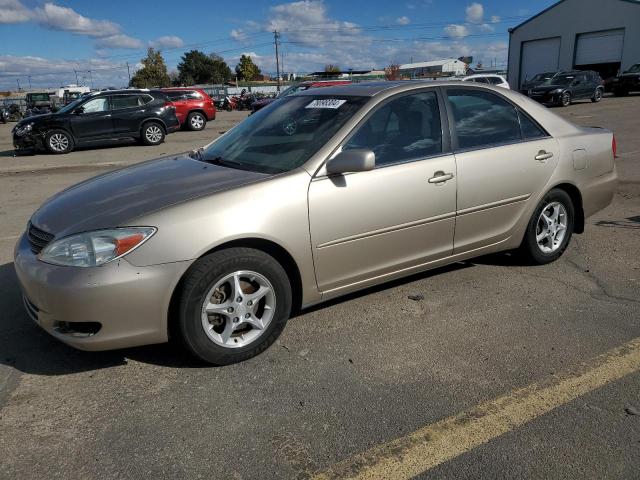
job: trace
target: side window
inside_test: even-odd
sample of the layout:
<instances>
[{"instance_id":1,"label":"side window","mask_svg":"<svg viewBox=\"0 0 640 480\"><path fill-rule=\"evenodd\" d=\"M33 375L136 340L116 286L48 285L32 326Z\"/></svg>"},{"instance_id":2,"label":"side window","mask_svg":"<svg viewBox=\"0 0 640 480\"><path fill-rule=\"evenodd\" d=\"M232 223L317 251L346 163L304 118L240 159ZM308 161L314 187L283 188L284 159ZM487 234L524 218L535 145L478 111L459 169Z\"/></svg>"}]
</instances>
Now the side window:
<instances>
[{"instance_id":1,"label":"side window","mask_svg":"<svg viewBox=\"0 0 640 480\"><path fill-rule=\"evenodd\" d=\"M116 95L111 97L112 109L115 110L136 107L140 105L139 100L139 95Z\"/></svg>"},{"instance_id":2,"label":"side window","mask_svg":"<svg viewBox=\"0 0 640 480\"><path fill-rule=\"evenodd\" d=\"M531 139L535 138L546 137L547 133L536 123L527 115L520 111L518 113L520 120L520 124L522 132L522 136L526 139Z\"/></svg>"},{"instance_id":3,"label":"side window","mask_svg":"<svg viewBox=\"0 0 640 480\"><path fill-rule=\"evenodd\" d=\"M185 93L181 91L165 91L164 93L168 96L171 101L177 101L185 99Z\"/></svg>"},{"instance_id":4,"label":"side window","mask_svg":"<svg viewBox=\"0 0 640 480\"><path fill-rule=\"evenodd\" d=\"M425 92L416 94L403 96L391 101L376 110L342 148L346 149L365 148L373 151L376 156L376 165L386 165L414 159L418 159L437 154L442 152L442 133L437 98L435 92Z\"/></svg>"},{"instance_id":5,"label":"side window","mask_svg":"<svg viewBox=\"0 0 640 480\"><path fill-rule=\"evenodd\" d=\"M492 84L496 85L502 83L502 79L499 77L488 77L488 80L490 84Z\"/></svg>"},{"instance_id":6,"label":"side window","mask_svg":"<svg viewBox=\"0 0 640 480\"><path fill-rule=\"evenodd\" d=\"M196 100L202 99L202 95L199 92L195 91L188 91L185 96L187 100L188 99L198 99Z\"/></svg>"},{"instance_id":7,"label":"side window","mask_svg":"<svg viewBox=\"0 0 640 480\"><path fill-rule=\"evenodd\" d=\"M459 150L514 142L521 139L520 126L516 109L507 101L492 93L478 90L454 89L447 89L447 95L451 106Z\"/></svg>"},{"instance_id":8,"label":"side window","mask_svg":"<svg viewBox=\"0 0 640 480\"><path fill-rule=\"evenodd\" d=\"M473 78L473 82L478 83L485 83L483 84L489 83L487 78L485 77L478 77L474 79Z\"/></svg>"},{"instance_id":9,"label":"side window","mask_svg":"<svg viewBox=\"0 0 640 480\"><path fill-rule=\"evenodd\" d=\"M82 105L83 109L83 113L93 113L107 111L108 109L108 101L107 97L101 97L90 100Z\"/></svg>"},{"instance_id":10,"label":"side window","mask_svg":"<svg viewBox=\"0 0 640 480\"><path fill-rule=\"evenodd\" d=\"M153 101L155 99L150 95L141 95L140 98L141 105L149 103Z\"/></svg>"}]
</instances>

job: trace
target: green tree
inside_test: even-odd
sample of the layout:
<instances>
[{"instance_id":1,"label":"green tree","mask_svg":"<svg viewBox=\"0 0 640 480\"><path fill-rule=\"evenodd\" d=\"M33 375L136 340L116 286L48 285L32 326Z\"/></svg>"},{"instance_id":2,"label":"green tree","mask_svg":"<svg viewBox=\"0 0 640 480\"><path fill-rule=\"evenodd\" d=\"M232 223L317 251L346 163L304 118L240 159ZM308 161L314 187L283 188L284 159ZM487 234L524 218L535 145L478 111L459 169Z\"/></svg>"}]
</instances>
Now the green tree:
<instances>
[{"instance_id":1,"label":"green tree","mask_svg":"<svg viewBox=\"0 0 640 480\"><path fill-rule=\"evenodd\" d=\"M250 56L242 54L240 60L238 64L235 68L236 73L239 79L248 81L257 79L261 76L261 72L258 66L254 64L254 63Z\"/></svg>"},{"instance_id":2,"label":"green tree","mask_svg":"<svg viewBox=\"0 0 640 480\"><path fill-rule=\"evenodd\" d=\"M326 64L325 67L324 71L328 73L337 73L341 71L340 67L336 65L332 64Z\"/></svg>"},{"instance_id":3,"label":"green tree","mask_svg":"<svg viewBox=\"0 0 640 480\"><path fill-rule=\"evenodd\" d=\"M191 50L183 55L180 62L177 67L179 73L178 77L181 84L187 85L211 83L223 83L231 78L231 71L222 57L214 54L207 55L200 51L196 50Z\"/></svg>"},{"instance_id":4,"label":"green tree","mask_svg":"<svg viewBox=\"0 0 640 480\"><path fill-rule=\"evenodd\" d=\"M136 72L130 82L130 86L140 88L167 87L171 85L171 81L168 74L166 65L160 51L149 48L146 57L141 60L143 67Z\"/></svg>"}]
</instances>

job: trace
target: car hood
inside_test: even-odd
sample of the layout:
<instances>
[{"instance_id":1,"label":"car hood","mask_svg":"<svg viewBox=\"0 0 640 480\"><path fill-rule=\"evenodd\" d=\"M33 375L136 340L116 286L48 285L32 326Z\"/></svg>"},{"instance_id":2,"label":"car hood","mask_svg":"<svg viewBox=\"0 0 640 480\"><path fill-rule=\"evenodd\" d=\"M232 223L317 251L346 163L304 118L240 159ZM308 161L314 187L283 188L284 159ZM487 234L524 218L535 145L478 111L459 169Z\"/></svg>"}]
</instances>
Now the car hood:
<instances>
[{"instance_id":1,"label":"car hood","mask_svg":"<svg viewBox=\"0 0 640 480\"><path fill-rule=\"evenodd\" d=\"M625 73L620 75L619 74L618 78L640 78L640 73Z\"/></svg>"},{"instance_id":2,"label":"car hood","mask_svg":"<svg viewBox=\"0 0 640 480\"><path fill-rule=\"evenodd\" d=\"M562 89L563 90L567 88L567 85L540 85L532 89L535 92L546 92L558 89Z\"/></svg>"},{"instance_id":3,"label":"car hood","mask_svg":"<svg viewBox=\"0 0 640 480\"><path fill-rule=\"evenodd\" d=\"M34 115L26 117L15 124L19 127L29 123L41 121L45 121L59 116L59 114L53 113L42 114Z\"/></svg>"},{"instance_id":4,"label":"car hood","mask_svg":"<svg viewBox=\"0 0 640 480\"><path fill-rule=\"evenodd\" d=\"M128 225L130 221L142 216L179 203L264 179L270 176L266 174L228 168L198 161L185 154L142 163L92 178L62 191L45 202L32 216L31 221L34 225L58 237L80 232Z\"/></svg>"}]
</instances>

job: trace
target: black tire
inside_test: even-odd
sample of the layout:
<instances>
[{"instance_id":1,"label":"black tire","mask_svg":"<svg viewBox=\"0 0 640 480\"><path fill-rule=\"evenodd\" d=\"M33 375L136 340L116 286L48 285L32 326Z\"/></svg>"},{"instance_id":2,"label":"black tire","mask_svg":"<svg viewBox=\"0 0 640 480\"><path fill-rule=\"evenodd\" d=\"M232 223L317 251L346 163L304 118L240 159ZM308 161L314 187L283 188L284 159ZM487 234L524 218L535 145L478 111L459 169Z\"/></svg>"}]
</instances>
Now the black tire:
<instances>
[{"instance_id":1,"label":"black tire","mask_svg":"<svg viewBox=\"0 0 640 480\"><path fill-rule=\"evenodd\" d=\"M188 129L194 131L199 131L203 130L206 126L207 120L205 115L200 111L190 112L187 118L186 123Z\"/></svg>"},{"instance_id":2,"label":"black tire","mask_svg":"<svg viewBox=\"0 0 640 480\"><path fill-rule=\"evenodd\" d=\"M594 93L594 94L591 99L591 100L593 103L597 103L601 101L603 97L603 91L601 88L597 88Z\"/></svg>"},{"instance_id":3,"label":"black tire","mask_svg":"<svg viewBox=\"0 0 640 480\"><path fill-rule=\"evenodd\" d=\"M573 232L575 221L575 209L572 201L568 194L563 190L557 189L551 189L542 199L536 208L529 222L522 242L519 249L520 256L530 264L539 265L550 263L558 259L563 253L567 247L571 238ZM538 221L544 209L553 202L558 202L564 207L567 215L567 225L565 235L559 246L555 251L547 253L542 251L538 244L536 237L538 226Z\"/></svg>"},{"instance_id":4,"label":"black tire","mask_svg":"<svg viewBox=\"0 0 640 480\"><path fill-rule=\"evenodd\" d=\"M69 133L63 130L52 130L47 132L44 138L44 145L47 151L53 154L65 154L71 152L75 146L73 138Z\"/></svg>"},{"instance_id":5,"label":"black tire","mask_svg":"<svg viewBox=\"0 0 640 480\"><path fill-rule=\"evenodd\" d=\"M234 109L233 108L231 104L228 104L225 106L225 110L229 112L230 112Z\"/></svg>"},{"instance_id":6,"label":"black tire","mask_svg":"<svg viewBox=\"0 0 640 480\"><path fill-rule=\"evenodd\" d=\"M243 361L259 354L268 348L278 337L284 328L291 313L292 299L291 285L284 269L273 257L259 250L247 248L229 248L208 255L196 261L186 275L180 295L178 323L181 336L186 348L197 358L213 365L226 365ZM238 271L249 271L258 273L267 279L272 285L275 296L275 311L270 322L264 330L256 339L244 346L235 348L219 345L209 338L203 327L202 320L202 306L209 291L224 277ZM225 322L231 321L229 317Z\"/></svg>"},{"instance_id":7,"label":"black tire","mask_svg":"<svg viewBox=\"0 0 640 480\"><path fill-rule=\"evenodd\" d=\"M141 129L140 140L143 145L151 146L155 146L160 144L164 142L165 137L165 133L163 125L158 122L152 121L144 123Z\"/></svg>"},{"instance_id":8,"label":"black tire","mask_svg":"<svg viewBox=\"0 0 640 480\"><path fill-rule=\"evenodd\" d=\"M571 100L572 100L570 92L563 92L561 96L560 102L560 106L565 107L567 107L571 105Z\"/></svg>"}]
</instances>

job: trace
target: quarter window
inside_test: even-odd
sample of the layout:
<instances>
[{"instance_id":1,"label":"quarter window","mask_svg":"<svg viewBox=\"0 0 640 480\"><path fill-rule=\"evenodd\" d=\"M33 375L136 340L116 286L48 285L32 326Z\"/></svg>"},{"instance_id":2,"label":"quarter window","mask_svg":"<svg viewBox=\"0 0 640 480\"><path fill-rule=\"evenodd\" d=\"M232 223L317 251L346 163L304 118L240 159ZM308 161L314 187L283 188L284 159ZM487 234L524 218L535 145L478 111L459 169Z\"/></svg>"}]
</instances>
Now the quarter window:
<instances>
[{"instance_id":1,"label":"quarter window","mask_svg":"<svg viewBox=\"0 0 640 480\"><path fill-rule=\"evenodd\" d=\"M195 91L190 91L186 92L186 98L189 99L198 99L196 100L202 99L202 95L199 92Z\"/></svg>"},{"instance_id":2,"label":"quarter window","mask_svg":"<svg viewBox=\"0 0 640 480\"><path fill-rule=\"evenodd\" d=\"M185 92L181 91L165 91L164 93L168 96L171 101L177 101L186 99Z\"/></svg>"},{"instance_id":3,"label":"quarter window","mask_svg":"<svg viewBox=\"0 0 640 480\"><path fill-rule=\"evenodd\" d=\"M431 156L442 152L442 135L437 98L434 92L425 92L416 94L403 96L389 102L378 109L373 114L358 130L343 147L343 149L368 149L374 151L376 158L376 165L386 165Z\"/></svg>"},{"instance_id":4,"label":"quarter window","mask_svg":"<svg viewBox=\"0 0 640 480\"><path fill-rule=\"evenodd\" d=\"M518 114L520 119L520 124L522 132L522 136L526 139L538 138L547 136L546 132L540 127L524 113L518 110Z\"/></svg>"},{"instance_id":5,"label":"quarter window","mask_svg":"<svg viewBox=\"0 0 640 480\"><path fill-rule=\"evenodd\" d=\"M451 106L457 139L459 149L479 148L485 146L509 143L521 140L521 132L516 109L507 101L492 93L478 90L454 89L448 89L447 94Z\"/></svg>"}]
</instances>

